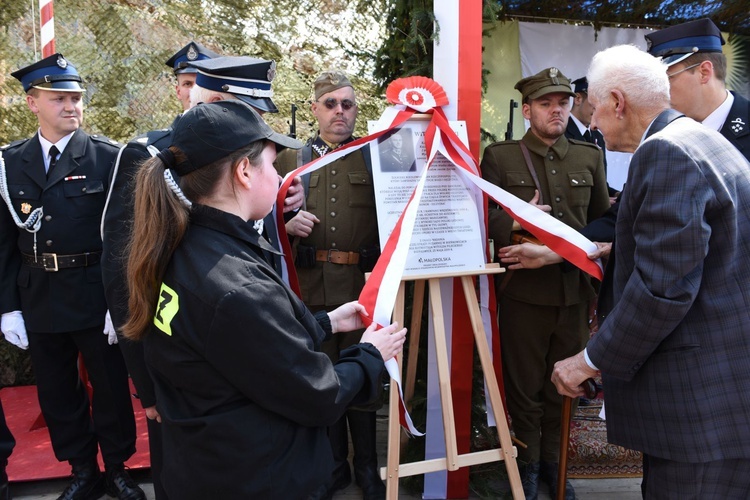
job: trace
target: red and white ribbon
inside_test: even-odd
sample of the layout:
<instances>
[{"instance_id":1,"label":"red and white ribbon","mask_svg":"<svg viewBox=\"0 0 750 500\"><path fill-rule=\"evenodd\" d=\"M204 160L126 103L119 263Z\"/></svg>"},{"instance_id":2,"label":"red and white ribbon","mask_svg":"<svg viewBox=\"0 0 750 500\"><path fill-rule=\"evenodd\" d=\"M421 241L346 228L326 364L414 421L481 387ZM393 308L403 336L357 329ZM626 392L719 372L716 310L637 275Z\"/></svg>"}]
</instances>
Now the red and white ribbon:
<instances>
[{"instance_id":1,"label":"red and white ribbon","mask_svg":"<svg viewBox=\"0 0 750 500\"><path fill-rule=\"evenodd\" d=\"M586 256L597 249L595 245L575 230L535 207L480 177L477 163L466 146L453 131L441 107L437 106L426 111L433 116L424 135L428 159L411 196L382 250L381 255L359 297L359 301L365 308L370 316L361 318L368 326L372 321L382 326L390 323L398 288L402 278L420 201L426 180L426 175L438 152L454 164L466 182L472 183L493 199L523 227L551 249L584 271L599 279L603 274L601 263L592 261ZM287 174L279 191L277 203L283 203L287 190L294 177L310 173L377 140L380 136L404 123L415 113L415 109L400 104L387 109L379 122L376 132L347 144ZM284 254L285 273L294 291L300 296L298 281L291 257L291 247L285 231L283 214L277 213L277 224ZM423 435L414 426L404 406L400 375L395 359L386 361L386 367L399 388L401 424L415 435Z\"/></svg>"},{"instance_id":2,"label":"red and white ribbon","mask_svg":"<svg viewBox=\"0 0 750 500\"><path fill-rule=\"evenodd\" d=\"M40 20L40 37L42 53L42 57L45 58L52 55L56 52L55 47L54 17L53 8L53 0L39 0Z\"/></svg>"}]
</instances>

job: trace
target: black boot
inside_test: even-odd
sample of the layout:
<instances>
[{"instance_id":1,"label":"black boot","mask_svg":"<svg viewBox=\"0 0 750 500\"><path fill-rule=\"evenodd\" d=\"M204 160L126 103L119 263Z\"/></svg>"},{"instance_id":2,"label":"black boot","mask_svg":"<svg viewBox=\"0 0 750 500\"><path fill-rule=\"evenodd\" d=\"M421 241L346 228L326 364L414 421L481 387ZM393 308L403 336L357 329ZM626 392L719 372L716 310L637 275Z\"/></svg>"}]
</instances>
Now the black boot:
<instances>
[{"instance_id":1,"label":"black boot","mask_svg":"<svg viewBox=\"0 0 750 500\"><path fill-rule=\"evenodd\" d=\"M526 500L537 500L538 496L538 483L540 466L539 462L534 462L526 464L519 462L518 466L523 489Z\"/></svg>"},{"instance_id":2,"label":"black boot","mask_svg":"<svg viewBox=\"0 0 750 500\"><path fill-rule=\"evenodd\" d=\"M355 480L362 490L364 500L385 500L386 488L379 474L377 458L376 433L376 411L365 411L349 410L347 413L354 452L353 460Z\"/></svg>"},{"instance_id":3,"label":"black boot","mask_svg":"<svg viewBox=\"0 0 750 500\"><path fill-rule=\"evenodd\" d=\"M120 500L146 500L146 496L143 491L125 470L123 464L107 465L105 472L106 488L107 494Z\"/></svg>"},{"instance_id":4,"label":"black boot","mask_svg":"<svg viewBox=\"0 0 750 500\"><path fill-rule=\"evenodd\" d=\"M83 465L72 465L72 470L73 478L68 486L57 500L97 500L105 494L105 487L103 477L95 460Z\"/></svg>"},{"instance_id":5,"label":"black boot","mask_svg":"<svg viewBox=\"0 0 750 500\"><path fill-rule=\"evenodd\" d=\"M539 475L541 480L548 486L550 495L553 500L557 498L557 487L559 474L558 473L559 463L540 461L540 471ZM565 487L565 500L575 500L576 497L574 489L570 482L566 478Z\"/></svg>"}]
</instances>

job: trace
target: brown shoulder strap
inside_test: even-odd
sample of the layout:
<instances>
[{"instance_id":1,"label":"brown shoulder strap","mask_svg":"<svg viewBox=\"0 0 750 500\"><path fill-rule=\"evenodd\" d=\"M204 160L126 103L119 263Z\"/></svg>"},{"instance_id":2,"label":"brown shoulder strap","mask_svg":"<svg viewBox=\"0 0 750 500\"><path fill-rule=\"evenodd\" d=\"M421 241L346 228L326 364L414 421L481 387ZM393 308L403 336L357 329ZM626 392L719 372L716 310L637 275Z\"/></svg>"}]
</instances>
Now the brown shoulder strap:
<instances>
[{"instance_id":1,"label":"brown shoulder strap","mask_svg":"<svg viewBox=\"0 0 750 500\"><path fill-rule=\"evenodd\" d=\"M539 198L537 204L541 205L544 204L543 198L543 194L538 177L534 168L532 164L527 146L521 141L519 141L519 145L523 154L527 167L531 175L537 190L539 194Z\"/></svg>"}]
</instances>

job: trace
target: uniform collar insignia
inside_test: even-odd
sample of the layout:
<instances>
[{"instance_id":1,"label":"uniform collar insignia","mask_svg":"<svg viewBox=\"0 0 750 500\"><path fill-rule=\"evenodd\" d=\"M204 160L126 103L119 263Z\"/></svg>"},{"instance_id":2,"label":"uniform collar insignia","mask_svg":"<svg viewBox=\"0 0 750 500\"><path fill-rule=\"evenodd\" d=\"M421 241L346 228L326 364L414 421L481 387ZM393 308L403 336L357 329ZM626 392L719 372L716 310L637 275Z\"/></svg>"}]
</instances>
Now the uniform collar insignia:
<instances>
[{"instance_id":1,"label":"uniform collar insignia","mask_svg":"<svg viewBox=\"0 0 750 500\"><path fill-rule=\"evenodd\" d=\"M730 122L730 128L733 132L733 133L737 135L745 131L747 126L742 120L740 117L736 118Z\"/></svg>"}]
</instances>

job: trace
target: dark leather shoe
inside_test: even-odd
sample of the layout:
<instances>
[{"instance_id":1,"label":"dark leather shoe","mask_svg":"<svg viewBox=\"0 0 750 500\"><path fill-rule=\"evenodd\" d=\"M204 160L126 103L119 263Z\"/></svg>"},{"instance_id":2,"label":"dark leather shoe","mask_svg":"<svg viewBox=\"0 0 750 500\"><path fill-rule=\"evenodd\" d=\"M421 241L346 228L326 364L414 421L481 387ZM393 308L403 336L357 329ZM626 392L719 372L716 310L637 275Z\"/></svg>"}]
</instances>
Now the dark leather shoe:
<instances>
[{"instance_id":1,"label":"dark leather shoe","mask_svg":"<svg viewBox=\"0 0 750 500\"><path fill-rule=\"evenodd\" d=\"M146 496L143 491L125 470L122 464L117 466L107 466L105 474L106 482L106 488L107 494L120 500L146 500Z\"/></svg>"},{"instance_id":2,"label":"dark leather shoe","mask_svg":"<svg viewBox=\"0 0 750 500\"><path fill-rule=\"evenodd\" d=\"M385 500L386 496L386 487L379 475L376 467L368 467L365 469L359 469L355 466L355 477L357 485L362 489L363 495L363 500Z\"/></svg>"},{"instance_id":3,"label":"dark leather shoe","mask_svg":"<svg viewBox=\"0 0 750 500\"><path fill-rule=\"evenodd\" d=\"M309 500L331 500L334 493L347 487L351 484L351 472L348 463L346 463L346 467L338 469L332 476L327 483L316 490L310 495Z\"/></svg>"},{"instance_id":4,"label":"dark leather shoe","mask_svg":"<svg viewBox=\"0 0 750 500\"><path fill-rule=\"evenodd\" d=\"M540 471L539 475L541 480L548 486L550 497L554 500L557 498L557 494L558 472L559 464L542 461L540 463ZM571 483L566 478L565 487L565 500L576 500L575 491Z\"/></svg>"},{"instance_id":5,"label":"dark leather shoe","mask_svg":"<svg viewBox=\"0 0 750 500\"><path fill-rule=\"evenodd\" d=\"M97 500L105 494L105 490L104 479L95 461L85 465L72 466L73 479L57 500Z\"/></svg>"},{"instance_id":6,"label":"dark leather shoe","mask_svg":"<svg viewBox=\"0 0 750 500\"><path fill-rule=\"evenodd\" d=\"M524 493L526 500L537 500L538 496L538 485L540 466L539 462L531 462L533 463L525 464L519 463L518 467Z\"/></svg>"}]
</instances>

